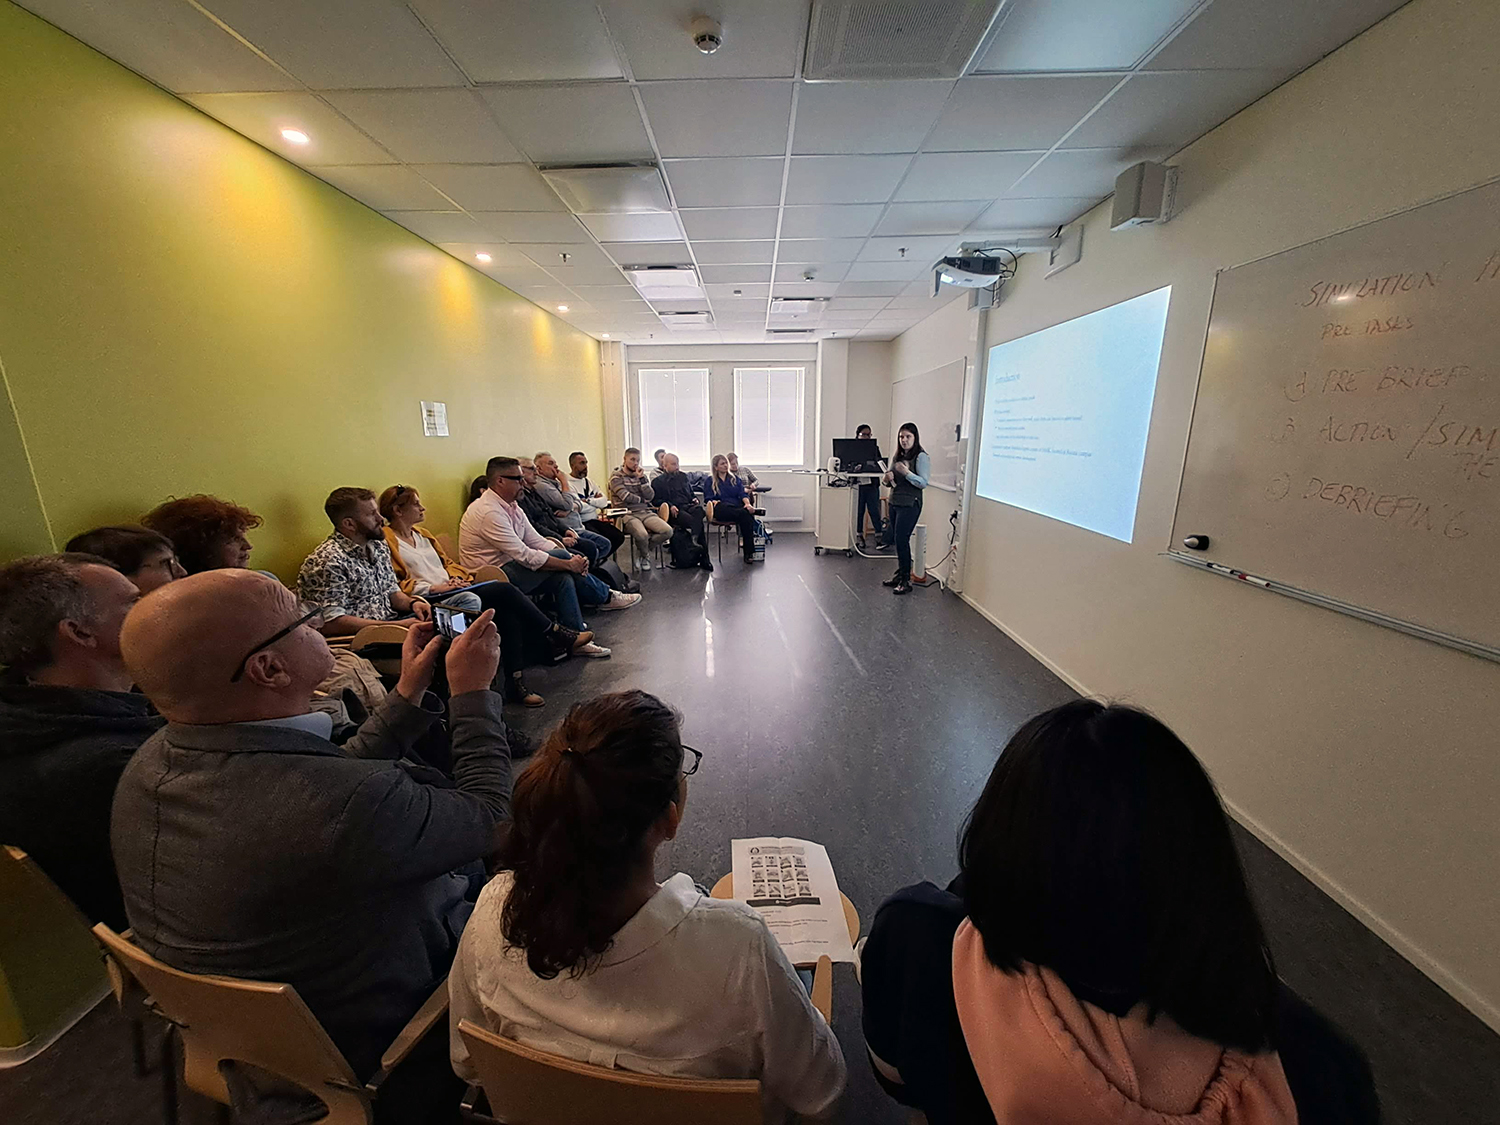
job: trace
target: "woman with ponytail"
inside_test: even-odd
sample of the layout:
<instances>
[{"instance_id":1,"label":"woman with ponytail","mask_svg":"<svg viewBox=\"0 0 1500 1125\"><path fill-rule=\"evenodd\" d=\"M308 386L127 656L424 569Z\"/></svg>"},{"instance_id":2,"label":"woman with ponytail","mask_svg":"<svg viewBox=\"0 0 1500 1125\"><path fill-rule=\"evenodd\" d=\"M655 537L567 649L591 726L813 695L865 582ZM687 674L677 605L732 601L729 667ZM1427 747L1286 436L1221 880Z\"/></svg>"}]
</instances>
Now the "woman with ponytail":
<instances>
[{"instance_id":1,"label":"woman with ponytail","mask_svg":"<svg viewBox=\"0 0 1500 1125\"><path fill-rule=\"evenodd\" d=\"M475 1074L456 1026L465 1018L505 1037L553 1054L636 1072L675 1076L760 1079L769 1107L817 1117L831 1109L846 1082L845 1064L837 1041L757 911L741 903L709 898L686 873L656 882L656 852L677 834L700 753L681 743L677 713L651 694L627 690L575 705L515 782L511 824L500 852L500 871L481 894L450 974L451 1051L455 1071L472 1082Z\"/></svg>"}]
</instances>

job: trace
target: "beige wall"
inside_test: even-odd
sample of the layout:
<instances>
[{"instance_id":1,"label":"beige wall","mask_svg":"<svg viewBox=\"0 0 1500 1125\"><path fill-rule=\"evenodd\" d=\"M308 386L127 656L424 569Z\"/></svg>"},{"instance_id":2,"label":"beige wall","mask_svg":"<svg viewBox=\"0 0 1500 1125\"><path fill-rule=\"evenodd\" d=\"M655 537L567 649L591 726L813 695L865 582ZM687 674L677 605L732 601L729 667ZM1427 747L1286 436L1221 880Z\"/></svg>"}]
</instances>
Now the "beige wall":
<instances>
[{"instance_id":1,"label":"beige wall","mask_svg":"<svg viewBox=\"0 0 1500 1125\"><path fill-rule=\"evenodd\" d=\"M1190 147L1172 162L1181 166L1180 216L1164 227L1109 232L1107 204L1088 217L1082 263L1048 280L1042 256L1028 255L986 328L992 345L1166 285L1173 287L1134 542L1129 545L983 499L973 501L964 569L965 596L1080 689L1146 704L1175 726L1205 760L1237 816L1480 1016L1500 1030L1500 667L1452 650L1179 566L1157 556L1168 544L1216 270L1296 245L1500 175L1500 5L1491 0L1417 0ZM917 351L925 364L955 335L957 315L944 310L897 342L898 369Z\"/></svg>"},{"instance_id":2,"label":"beige wall","mask_svg":"<svg viewBox=\"0 0 1500 1125\"><path fill-rule=\"evenodd\" d=\"M0 355L14 410L0 403L0 468L11 508L0 546L7 554L44 548L98 523L132 520L167 496L210 490L263 513L253 563L291 578L304 554L328 532L321 501L334 486L409 484L422 490L434 531L454 530L469 481L492 453L581 448L604 460L599 348L594 340L363 206L11 4L0 0ZM446 401L452 437L423 438L419 402Z\"/></svg>"}]
</instances>

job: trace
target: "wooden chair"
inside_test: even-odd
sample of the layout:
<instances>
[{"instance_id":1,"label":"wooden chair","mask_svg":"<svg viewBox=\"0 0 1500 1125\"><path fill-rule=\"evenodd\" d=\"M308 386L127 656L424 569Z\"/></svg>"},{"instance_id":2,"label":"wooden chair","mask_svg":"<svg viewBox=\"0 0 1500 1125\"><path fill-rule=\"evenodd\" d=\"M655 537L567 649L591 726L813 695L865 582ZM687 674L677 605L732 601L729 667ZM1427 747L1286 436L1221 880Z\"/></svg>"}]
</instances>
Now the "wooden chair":
<instances>
[{"instance_id":1,"label":"wooden chair","mask_svg":"<svg viewBox=\"0 0 1500 1125\"><path fill-rule=\"evenodd\" d=\"M364 650L378 644L399 646L404 643L408 625L400 622L385 622L380 624L367 626L359 630L350 641L350 648L357 654L364 655L382 676L399 676L401 665L400 655L391 656L369 657Z\"/></svg>"},{"instance_id":2,"label":"wooden chair","mask_svg":"<svg viewBox=\"0 0 1500 1125\"><path fill-rule=\"evenodd\" d=\"M49 877L20 849L0 846L0 973L0 1068L16 1066L35 1058L59 1039L111 992L108 977L87 934L89 923Z\"/></svg>"},{"instance_id":3,"label":"wooden chair","mask_svg":"<svg viewBox=\"0 0 1500 1125\"><path fill-rule=\"evenodd\" d=\"M477 568L474 572L476 583L488 581L509 582L509 578L501 567L486 564Z\"/></svg>"},{"instance_id":4,"label":"wooden chair","mask_svg":"<svg viewBox=\"0 0 1500 1125\"><path fill-rule=\"evenodd\" d=\"M381 1069L366 1083L360 1083L346 1060L291 985L182 972L155 959L101 923L93 928L94 936L107 953L121 963L150 996L153 1009L174 1026L183 1047L183 1082L187 1087L223 1105L230 1105L229 1091L219 1070L220 1061L232 1060L248 1064L316 1095L327 1105L326 1125L373 1125L373 1103L388 1076L429 1032L446 1018L448 1001L446 980L403 1029L381 1059Z\"/></svg>"},{"instance_id":5,"label":"wooden chair","mask_svg":"<svg viewBox=\"0 0 1500 1125\"><path fill-rule=\"evenodd\" d=\"M717 1080L646 1075L596 1066L552 1055L498 1036L464 1019L458 1027L491 1108L488 1116L474 1109L472 1096L464 1101L467 1121L525 1125L664 1125L711 1122L715 1125L761 1125L762 1115L760 1083L755 1080Z\"/></svg>"}]
</instances>

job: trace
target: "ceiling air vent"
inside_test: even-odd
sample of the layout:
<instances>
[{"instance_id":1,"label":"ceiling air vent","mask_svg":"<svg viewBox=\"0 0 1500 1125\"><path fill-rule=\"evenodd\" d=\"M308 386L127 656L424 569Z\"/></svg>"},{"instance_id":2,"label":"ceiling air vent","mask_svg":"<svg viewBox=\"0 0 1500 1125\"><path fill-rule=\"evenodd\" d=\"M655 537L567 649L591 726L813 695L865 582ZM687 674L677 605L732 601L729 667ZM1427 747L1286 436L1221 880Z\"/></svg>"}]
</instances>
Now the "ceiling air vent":
<instances>
[{"instance_id":1,"label":"ceiling air vent","mask_svg":"<svg viewBox=\"0 0 1500 1125\"><path fill-rule=\"evenodd\" d=\"M658 313L665 327L672 330L700 327L710 327L712 323L711 313L704 311L700 312L662 312Z\"/></svg>"},{"instance_id":2,"label":"ceiling air vent","mask_svg":"<svg viewBox=\"0 0 1500 1125\"><path fill-rule=\"evenodd\" d=\"M813 335L814 331L812 328L798 328L794 329L780 328L770 328L766 330L767 335L790 336L808 336Z\"/></svg>"},{"instance_id":3,"label":"ceiling air vent","mask_svg":"<svg viewBox=\"0 0 1500 1125\"><path fill-rule=\"evenodd\" d=\"M987 34L1005 0L813 0L803 75L808 80L898 79L953 78L960 76Z\"/></svg>"}]
</instances>

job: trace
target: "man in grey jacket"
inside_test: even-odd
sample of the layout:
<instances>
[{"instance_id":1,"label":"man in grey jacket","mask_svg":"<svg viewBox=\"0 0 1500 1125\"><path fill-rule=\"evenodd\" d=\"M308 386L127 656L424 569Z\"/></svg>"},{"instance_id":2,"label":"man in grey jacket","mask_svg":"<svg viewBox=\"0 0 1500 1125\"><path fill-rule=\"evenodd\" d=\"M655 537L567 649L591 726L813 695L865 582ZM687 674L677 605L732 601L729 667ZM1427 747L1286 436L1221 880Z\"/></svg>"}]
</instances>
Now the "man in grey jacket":
<instances>
[{"instance_id":1,"label":"man in grey jacket","mask_svg":"<svg viewBox=\"0 0 1500 1125\"><path fill-rule=\"evenodd\" d=\"M624 530L635 540L637 568L650 571L650 548L664 543L671 537L672 529L656 512L653 488L640 466L641 452L633 447L625 450L622 466L612 474L609 484L610 495L616 504L627 509L629 513L624 520Z\"/></svg>"},{"instance_id":2,"label":"man in grey jacket","mask_svg":"<svg viewBox=\"0 0 1500 1125\"><path fill-rule=\"evenodd\" d=\"M246 570L217 570L178 580L146 596L126 619L120 642L127 667L169 724L141 746L120 779L113 806L112 844L128 917L141 948L181 970L292 983L362 1079L376 1070L381 1053L445 977L483 875L480 861L494 850L497 830L510 813L511 765L499 698L488 690L498 662L499 640L489 610L446 648L453 779L401 760L419 736L442 719L442 704L427 690L445 645L428 621L408 629L398 686L342 748L328 741L329 719L307 709L311 690L330 670L332 659L312 611L274 580Z\"/></svg>"}]
</instances>

